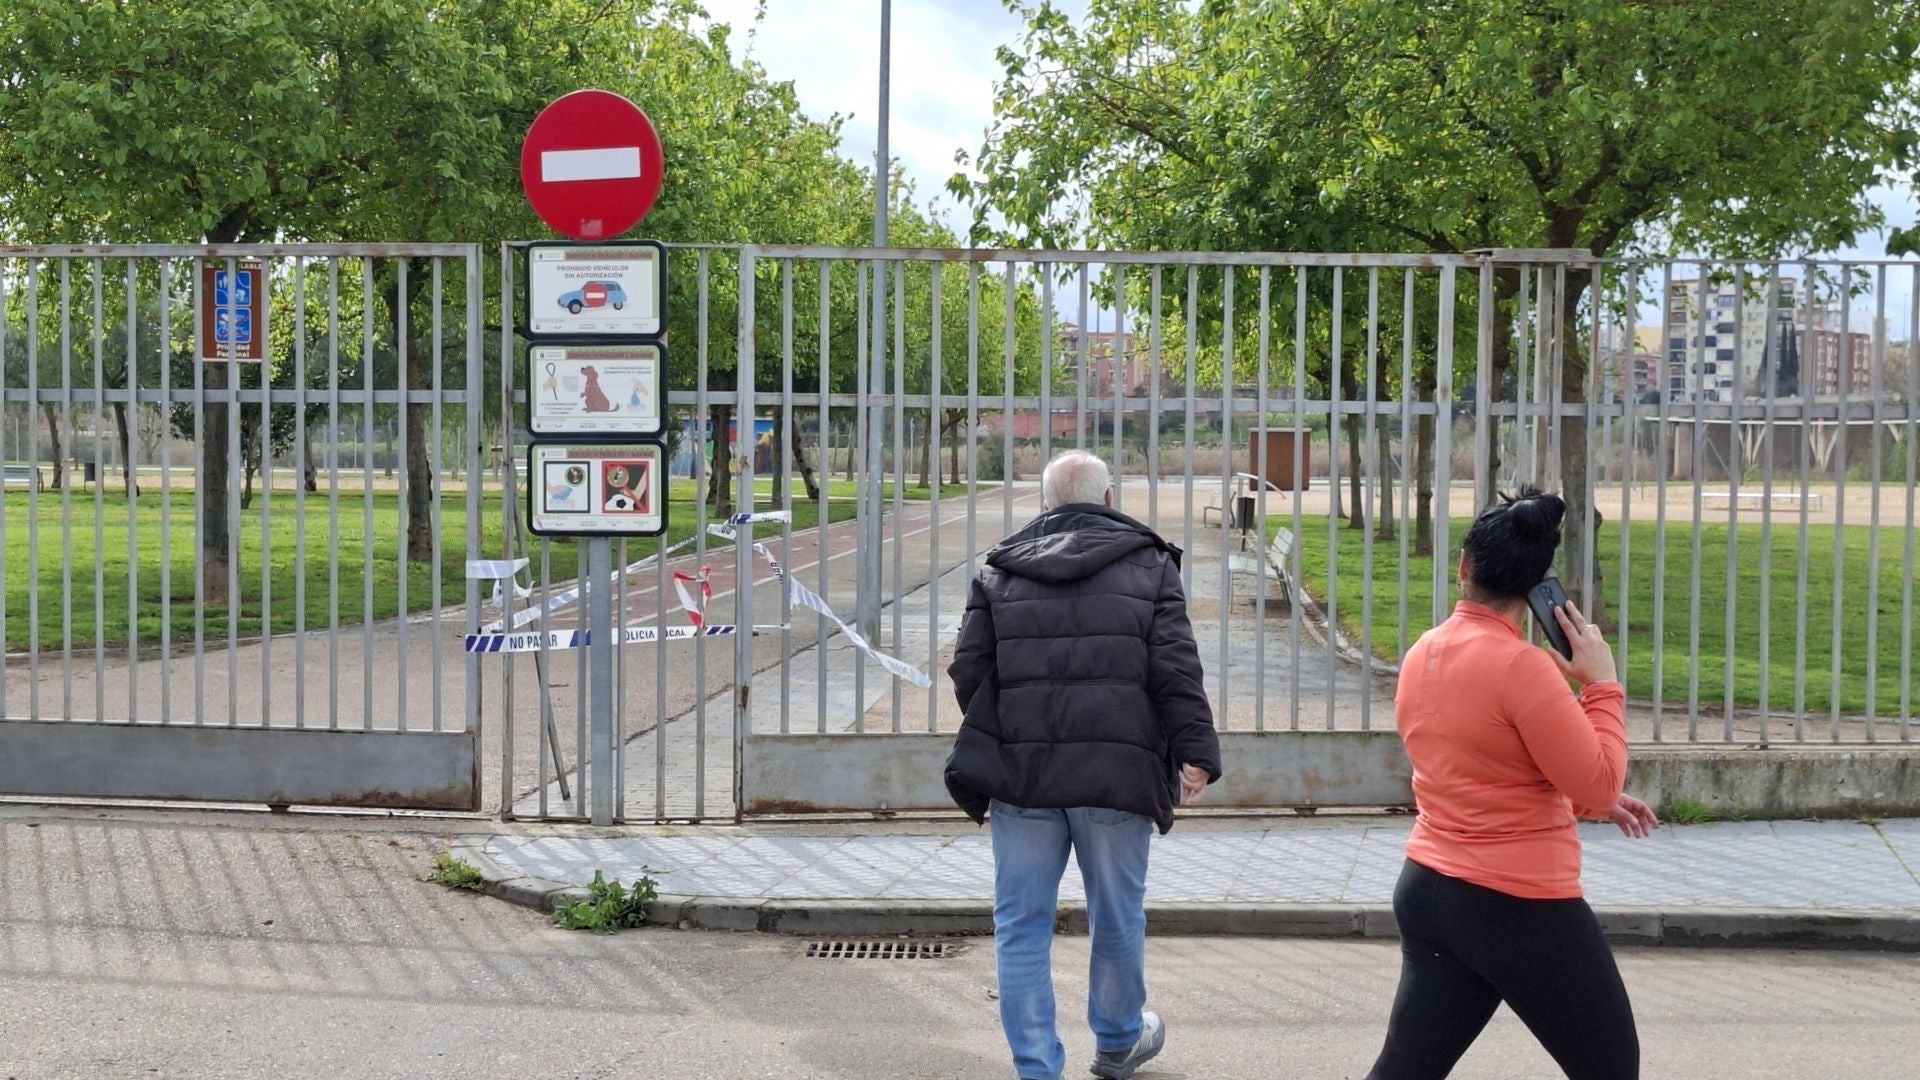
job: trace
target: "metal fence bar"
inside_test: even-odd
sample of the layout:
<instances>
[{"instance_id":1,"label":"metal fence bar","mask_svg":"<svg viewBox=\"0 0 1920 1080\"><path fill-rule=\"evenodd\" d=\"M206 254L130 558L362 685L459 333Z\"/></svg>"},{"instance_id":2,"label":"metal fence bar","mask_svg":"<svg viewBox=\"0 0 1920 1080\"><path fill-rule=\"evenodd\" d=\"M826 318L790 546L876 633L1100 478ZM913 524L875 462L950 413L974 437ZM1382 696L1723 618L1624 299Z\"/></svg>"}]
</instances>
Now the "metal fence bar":
<instances>
[{"instance_id":1,"label":"metal fence bar","mask_svg":"<svg viewBox=\"0 0 1920 1080\"><path fill-rule=\"evenodd\" d=\"M1055 311L1053 298L1054 276L1052 267L1043 263L1035 268L1041 292L1041 378L1039 414L1037 418L1040 435L1043 465L1053 459L1053 389L1055 329L1054 324ZM1012 399L1015 385L1012 374L1016 275L1014 265L1010 263L1005 266L1006 312L1005 330L1008 336L1005 392L1008 402ZM1004 413L1008 435L1006 469L1011 470L1011 434L1014 415L1010 408ZM1011 531L1011 487L1005 490L1005 499L1007 531ZM1006 470L1005 477L1010 480L1012 473Z\"/></svg>"},{"instance_id":2,"label":"metal fence bar","mask_svg":"<svg viewBox=\"0 0 1920 1080\"><path fill-rule=\"evenodd\" d=\"M856 476L856 529L859 535L855 594L856 612L866 612L868 593L877 586L870 579L869 569L870 561L865 549L873 545L871 491L876 469L872 447L876 425L873 400L878 391L874 385L869 362L869 267L877 274L878 263L867 266L856 265L856 408L849 453L849 471ZM854 733L865 733L865 715L867 659L864 651L854 649ZM853 466L856 444L861 467L856 470ZM1006 468L1011 468L1010 429ZM859 628L864 635L873 629L863 623ZM823 576L823 598L830 598Z\"/></svg>"},{"instance_id":3,"label":"metal fence bar","mask_svg":"<svg viewBox=\"0 0 1920 1080\"><path fill-rule=\"evenodd\" d=\"M753 572L755 555L750 540L754 526L745 524L734 540L736 624L741 631L734 635L733 790L733 815L737 821L744 802L744 742L752 733L751 690L754 668ZM736 408L741 435L740 470L736 490L735 513L753 513L757 499L754 453L750 449L754 430L752 397L756 384L756 251L751 246L741 249L737 268L739 305L738 316L736 370L740 401ZM782 652L781 668L786 669L786 653ZM904 367L904 353L898 362Z\"/></svg>"},{"instance_id":4,"label":"metal fence bar","mask_svg":"<svg viewBox=\"0 0 1920 1080\"><path fill-rule=\"evenodd\" d=\"M779 262L781 293L781 382L784 400L780 412L779 444L780 464L777 474L785 489L773 493L773 501L789 516L780 528L782 566L793 572L792 543L793 484L794 458L792 450L797 434L794 429L793 399L794 395L794 321L793 260L787 259ZM792 655L791 591L782 588L780 607L780 644L782 661L780 665L780 732L789 733L792 699L791 671L786 659ZM824 502L820 507L822 520L828 516ZM819 555L824 560L825 550L823 544ZM750 587L750 580L740 587Z\"/></svg>"},{"instance_id":5,"label":"metal fence bar","mask_svg":"<svg viewBox=\"0 0 1920 1080\"><path fill-rule=\"evenodd\" d=\"M709 400L709 369L710 253L702 249L697 256L697 347L698 399L695 431L713 423ZM693 818L704 818L706 809L707 657L706 636L695 638L696 672ZM708 563L706 531L711 480L706 454L696 451L695 488L696 505L695 538L696 564L704 568ZM715 425L712 435L716 458L722 456L728 444L729 433ZM750 430L751 417L742 417L743 431ZM737 588L746 588L745 583L736 582Z\"/></svg>"},{"instance_id":6,"label":"metal fence bar","mask_svg":"<svg viewBox=\"0 0 1920 1080\"><path fill-rule=\"evenodd\" d=\"M905 332L907 300L905 263L894 263L892 277L895 302L893 306L893 393L891 403L893 461L892 492L893 553L891 619L893 653L898 656L904 648L904 547L906 542L904 489L907 481L909 462L905 421L906 369L908 361ZM896 679L890 688L892 730L897 733L903 729L904 690Z\"/></svg>"},{"instance_id":7,"label":"metal fence bar","mask_svg":"<svg viewBox=\"0 0 1920 1080\"><path fill-rule=\"evenodd\" d=\"M943 569L940 556L942 524L940 510L942 479L940 455L941 416L939 408L929 408L928 413L928 459L930 503L929 540L930 544L928 624L928 672L937 674L940 649L940 598L939 585ZM930 342L930 392L938 396L945 393L942 349L943 309L942 287L945 267L938 263L931 265L930 300L931 313ZM938 697L940 690L937 677L927 691L927 723L929 732L937 732Z\"/></svg>"},{"instance_id":8,"label":"metal fence bar","mask_svg":"<svg viewBox=\"0 0 1920 1080\"><path fill-rule=\"evenodd\" d=\"M1402 293L1401 407L1400 412L1401 466L1397 471L1400 492L1398 542L1399 546L1396 663L1408 652L1409 628L1412 496L1417 477L1412 454L1415 441L1412 406L1417 395L1414 368L1414 348L1416 309L1416 271L1410 267L1404 271ZM1490 342L1494 324L1490 291L1492 275L1486 261L1481 264L1483 338ZM1492 391L1490 345L1486 351L1487 375L1476 379L1477 399L1481 415ZM1476 500L1484 489L1480 479L1487 474L1488 458L1480 456L1476 481ZM1487 449L1488 418L1478 415L1477 422L1481 450ZM1299 499L1299 469L1296 463L1295 498Z\"/></svg>"},{"instance_id":9,"label":"metal fence bar","mask_svg":"<svg viewBox=\"0 0 1920 1080\"><path fill-rule=\"evenodd\" d=\"M966 465L969 493L966 503L966 560L967 579L970 584L977 572L977 512L979 481L977 455L980 405L979 388L980 280L980 265L969 263L967 279L967 345L968 367L967 394ZM1011 487L1003 473L1000 489L1001 500L1008 501L1011 497ZM966 587L967 599L962 601L963 608L971 599L971 584ZM1013 282L1004 282L1006 290L1011 294Z\"/></svg>"},{"instance_id":10,"label":"metal fence bar","mask_svg":"<svg viewBox=\"0 0 1920 1080\"><path fill-rule=\"evenodd\" d=\"M1197 354L1198 267L1190 265L1187 269L1185 346L1184 445L1183 477L1184 481L1183 552L1195 553L1194 503L1195 499L1195 450ZM1190 558L1182 562L1183 592L1190 597L1193 587L1194 569ZM1051 427L1050 413L1042 427Z\"/></svg>"},{"instance_id":11,"label":"metal fence bar","mask_svg":"<svg viewBox=\"0 0 1920 1080\"><path fill-rule=\"evenodd\" d=\"M329 559L328 620L329 706L328 729L338 730L340 717L339 670L340 666L340 550L340 363L341 332L339 319L340 267L338 258L329 258L328 263L328 362L327 459L328 475L329 551L337 554Z\"/></svg>"},{"instance_id":12,"label":"metal fence bar","mask_svg":"<svg viewBox=\"0 0 1920 1080\"><path fill-rule=\"evenodd\" d=\"M1839 371L1833 464L1835 521L1834 525L1829 702L1829 741L1839 742L1842 716L1841 700L1845 598L1846 476L1853 365L1851 288L1853 281L1853 267L1841 263L1837 301L1840 305Z\"/></svg>"},{"instance_id":13,"label":"metal fence bar","mask_svg":"<svg viewBox=\"0 0 1920 1080\"><path fill-rule=\"evenodd\" d=\"M522 536L512 525L517 521L517 487L513 430L515 349L514 256L509 245L503 242L498 251L500 312L498 354L501 358L500 413L503 428L501 462L503 497L502 558L514 561L522 547ZM501 761L499 812L506 817L515 816L516 690L519 654L509 653L502 658ZM517 574L501 584L503 627L514 626L518 581ZM547 687L538 679L536 688L544 702ZM544 717L536 713L536 722L544 732ZM470 431L467 436L477 447L478 440ZM483 553L470 551L468 557L477 557ZM478 266L468 273L477 278Z\"/></svg>"},{"instance_id":14,"label":"metal fence bar","mask_svg":"<svg viewBox=\"0 0 1920 1080\"><path fill-rule=\"evenodd\" d=\"M1865 737L1868 742L1876 741L1876 724L1878 709L1879 600L1880 594L1882 443L1885 423L1884 370L1887 357L1886 320L1887 268L1883 265L1875 269L1876 310L1871 342L1869 388L1872 398L1872 422L1870 447L1870 508L1867 571L1868 579L1867 602L1866 666L1864 712L1866 718ZM1836 547L1845 547L1844 532L1837 530Z\"/></svg>"},{"instance_id":15,"label":"metal fence bar","mask_svg":"<svg viewBox=\"0 0 1920 1080\"><path fill-rule=\"evenodd\" d=\"M375 268L371 259L362 259L362 401L360 407L362 426L362 443L359 454L362 467L362 626L363 676L361 729L371 730L373 710L373 681L371 677L374 653L373 632L374 612L374 471L372 453L374 441L374 408L371 395L374 389L375 347Z\"/></svg>"},{"instance_id":16,"label":"metal fence bar","mask_svg":"<svg viewBox=\"0 0 1920 1080\"><path fill-rule=\"evenodd\" d=\"M40 569L39 514L42 488L38 482L39 468L38 424L33 414L35 406L29 403L26 410L27 451L36 481L30 488L28 504L28 624L29 716L41 716L40 639ZM39 398L39 346L40 338L39 313L38 262L29 258L26 263L27 301L26 311L28 356L26 378L30 394L37 402Z\"/></svg>"},{"instance_id":17,"label":"metal fence bar","mask_svg":"<svg viewBox=\"0 0 1920 1080\"><path fill-rule=\"evenodd\" d=\"M1087 449L1088 382L1091 374L1089 295L1092 264L1088 263L1079 267L1078 304L1079 309L1077 331L1079 338L1079 354L1075 377L1076 401L1076 434L1075 449L1083 451Z\"/></svg>"},{"instance_id":18,"label":"metal fence bar","mask_svg":"<svg viewBox=\"0 0 1920 1080\"><path fill-rule=\"evenodd\" d=\"M481 552L483 533L481 526L485 483L481 433L485 431L483 401L483 360L484 251L477 243L465 246L462 279L465 285L463 342L466 358L463 396L466 407L464 434L466 441L466 551L471 554ZM465 654L465 706L464 723L478 759L485 745L479 656L469 653ZM478 632L481 601L480 584L475 578L466 579L464 632ZM503 729L511 725L510 714L503 711ZM437 580L442 570L436 561L434 572ZM501 364L511 366L510 357L502 356ZM442 360L436 352L435 363L437 372ZM510 580L503 588L510 590L513 584Z\"/></svg>"},{"instance_id":19,"label":"metal fence bar","mask_svg":"<svg viewBox=\"0 0 1920 1080\"><path fill-rule=\"evenodd\" d=\"M1746 267L1743 262L1734 267L1733 324L1735 328L1732 364L1733 371L1728 444L1729 510L1724 611L1724 690L1722 703L1723 741L1733 742L1736 699L1736 639L1738 596L1737 575L1740 532L1740 487L1744 465L1742 450L1744 402L1748 393L1742 375L1743 334L1745 327ZM1767 726L1762 712L1761 727Z\"/></svg>"},{"instance_id":20,"label":"metal fence bar","mask_svg":"<svg viewBox=\"0 0 1920 1080\"><path fill-rule=\"evenodd\" d=\"M1709 300L1707 289L1710 266L1703 264L1698 268L1694 286L1695 321L1694 360L1688 381L1691 387L1688 417L1691 429L1691 450L1689 469L1693 499L1690 535L1691 564L1689 580L1697 584L1689 589L1689 647L1687 713L1688 742L1697 742L1700 716L1702 605L1701 591L1697 586L1703 575L1703 539L1700 524L1703 520L1703 471L1705 459L1705 445L1702 406L1706 391L1700 388L1705 375Z\"/></svg>"},{"instance_id":21,"label":"metal fence bar","mask_svg":"<svg viewBox=\"0 0 1920 1080\"><path fill-rule=\"evenodd\" d=\"M1340 430L1344 419L1339 415L1342 396L1344 336L1344 268L1334 268L1331 272L1331 297L1327 396L1329 404L1328 427L1328 476L1329 504L1327 524L1328 568L1325 599L1327 680L1326 685L1325 724L1327 731L1336 729L1337 678L1341 667L1337 647L1339 632L1339 566L1342 494Z\"/></svg>"},{"instance_id":22,"label":"metal fence bar","mask_svg":"<svg viewBox=\"0 0 1920 1080\"><path fill-rule=\"evenodd\" d=\"M1003 368L1004 396L1002 412L1003 455L1002 460L1002 536L1010 535L1013 530L1014 477L1016 473L1013 434L1018 415L1012 404L1015 389L1017 289L1014 264L1007 263L1004 274ZM1040 418L1045 460L1051 459L1052 408L1050 396L1051 372L1049 363L1042 366L1042 414ZM1045 295L1050 295L1051 274L1043 264L1038 270L1043 279ZM1051 304L1043 305L1043 324L1051 327ZM1051 335L1043 332L1043 349L1050 351Z\"/></svg>"},{"instance_id":23,"label":"metal fence bar","mask_svg":"<svg viewBox=\"0 0 1920 1080\"><path fill-rule=\"evenodd\" d=\"M94 719L105 720L105 610L104 507L105 467L104 448L100 435L105 422L104 280L105 262L96 257L91 264L92 320L90 330L94 389L92 437L94 474L93 493L93 531L92 561L94 566L93 598L94 602Z\"/></svg>"},{"instance_id":24,"label":"metal fence bar","mask_svg":"<svg viewBox=\"0 0 1920 1080\"><path fill-rule=\"evenodd\" d=\"M1754 444L1761 448L1762 496L1759 561L1757 707L1760 724L1760 745L1768 745L1772 739L1772 715L1770 690L1773 547L1773 504L1775 493L1775 435L1778 413L1778 369L1781 359L1775 336L1775 325L1778 312L1780 268L1777 263L1766 264L1765 315L1762 328L1761 373L1764 383L1764 434Z\"/></svg>"},{"instance_id":25,"label":"metal fence bar","mask_svg":"<svg viewBox=\"0 0 1920 1080\"><path fill-rule=\"evenodd\" d=\"M0 571L0 722L10 718L7 685L12 672L11 661L12 652L7 646L8 591L4 571ZM8 361L6 328L12 325L9 313L9 284L12 278L9 261L0 257L0 387L11 382ZM6 485L0 482L0 553L7 552L7 518L12 507L12 500L7 498ZM36 480L39 464L36 456L27 459L28 483L26 498L29 505L38 498L39 485ZM6 460L6 431L10 410L0 408L0 460ZM26 425L30 428L33 424L32 407L30 403L25 410ZM29 589L37 589L37 581L29 580Z\"/></svg>"},{"instance_id":26,"label":"metal fence bar","mask_svg":"<svg viewBox=\"0 0 1920 1080\"><path fill-rule=\"evenodd\" d=\"M430 416L430 458L436 470L443 459L443 371L445 364L443 310L443 261L435 258L431 263L431 390L434 399ZM437 476L430 490L431 605L438 626L444 609L444 481ZM432 731L443 731L444 693L443 650L435 647L431 652ZM502 383L510 386L514 358L510 349L501 353ZM470 257L467 277L478 278L484 269L478 249ZM484 491L484 476L469 469L466 481L468 489ZM485 554L477 543L468 547L469 557L481 557ZM465 343L469 350L479 346L478 334L470 335ZM511 426L511 408L503 408L504 426ZM471 396L478 396L480 386L463 387ZM509 737L510 722L502 725L503 740ZM503 595L512 592L512 579L502 589ZM472 707L478 713L478 702ZM512 715L504 710L503 717Z\"/></svg>"},{"instance_id":27,"label":"metal fence bar","mask_svg":"<svg viewBox=\"0 0 1920 1080\"><path fill-rule=\"evenodd\" d=\"M1163 284L1163 266L1156 265L1151 268L1149 330L1149 417L1147 429L1148 526L1157 533L1160 528L1159 516L1161 391L1163 333L1162 318ZM1267 422L1263 414L1263 425Z\"/></svg>"},{"instance_id":28,"label":"metal fence bar","mask_svg":"<svg viewBox=\"0 0 1920 1080\"><path fill-rule=\"evenodd\" d=\"M1527 410L1530 393L1530 365L1537 353L1531 352L1529 330L1539 328L1539 312L1532 297L1535 272L1532 268L1522 267L1517 272L1519 284L1515 333L1517 344L1515 391L1516 414L1513 426L1515 478L1522 482L1538 482L1534 462L1532 428L1534 423Z\"/></svg>"},{"instance_id":29,"label":"metal fence bar","mask_svg":"<svg viewBox=\"0 0 1920 1080\"><path fill-rule=\"evenodd\" d=\"M1624 462L1620 474L1621 503L1619 551L1619 603L1617 619L1618 665L1623 687L1629 685L1631 624L1632 617L1630 582L1632 567L1632 513L1636 466L1640 443L1640 431L1634 409L1639 392L1630 372L1623 404L1623 426L1625 434ZM1653 375L1658 392L1664 396L1667 379L1665 358L1667 354L1666 312L1661 310ZM1624 266L1621 275L1625 281L1625 310L1637 324L1639 308L1639 286L1642 270L1636 266Z\"/></svg>"},{"instance_id":30,"label":"metal fence bar","mask_svg":"<svg viewBox=\"0 0 1920 1080\"><path fill-rule=\"evenodd\" d=\"M1268 395L1270 367L1271 268L1261 267L1258 274L1259 296L1257 419L1253 429L1257 447L1256 460L1249 465L1259 478L1256 488L1258 529L1256 535L1263 549L1254 552L1254 563L1258 577L1255 622L1254 726L1256 731L1264 731L1266 726L1265 704L1267 617L1267 553L1264 549L1268 518L1267 500L1269 469L1268 429L1270 418ZM1231 446L1223 446L1223 452L1231 453Z\"/></svg>"},{"instance_id":31,"label":"metal fence bar","mask_svg":"<svg viewBox=\"0 0 1920 1080\"><path fill-rule=\"evenodd\" d=\"M1663 741L1665 693L1664 671L1665 599L1667 572L1667 482L1671 469L1671 459L1668 451L1670 400L1672 396L1669 360L1675 350L1663 348L1656 425L1656 493L1655 562L1652 699L1652 738L1655 743ZM1664 265L1661 305L1662 339L1670 343L1674 324L1672 267L1671 263ZM1683 310L1679 325L1683 334L1686 323ZM1684 338L1680 356L1685 357Z\"/></svg>"},{"instance_id":32,"label":"metal fence bar","mask_svg":"<svg viewBox=\"0 0 1920 1080\"><path fill-rule=\"evenodd\" d=\"M61 481L62 561L62 635L63 717L73 718L73 553L71 539L73 531L72 498L73 479L69 472ZM72 367L71 288L70 262L62 259L60 266L61 307L60 320L60 346L62 381L61 415L69 425L68 460L78 459L71 444L71 426L74 380Z\"/></svg>"},{"instance_id":33,"label":"metal fence bar","mask_svg":"<svg viewBox=\"0 0 1920 1080\"><path fill-rule=\"evenodd\" d=\"M829 531L831 515L830 483L831 465L831 408L829 401L831 346L831 264L823 260L818 263L820 299L819 390L818 425L822 449L821 476L821 496L818 509L817 552L818 595L828 597ZM816 631L817 704L816 731L824 734L827 730L828 694L827 648L828 640L828 624L824 613L815 613ZM664 641L661 641L663 664L664 668ZM973 502L969 500L969 512L971 516ZM972 444L970 439L969 452L971 462Z\"/></svg>"},{"instance_id":34,"label":"metal fence bar","mask_svg":"<svg viewBox=\"0 0 1920 1080\"><path fill-rule=\"evenodd\" d=\"M1434 623L1438 623L1446 617L1445 563L1451 558L1450 522L1451 480L1451 436L1454 394L1453 365L1456 289L1455 266L1442 267L1439 292L1438 340L1435 395L1436 417L1435 483L1439 504L1434 515Z\"/></svg>"},{"instance_id":35,"label":"metal fence bar","mask_svg":"<svg viewBox=\"0 0 1920 1080\"><path fill-rule=\"evenodd\" d=\"M1125 283L1126 266L1122 265L1107 268L1114 281L1115 313L1114 344L1110 354L1109 370L1111 374L1114 414L1112 430L1111 451L1113 464L1112 479L1118 504L1118 492L1123 490L1125 473L1123 453L1124 435L1125 397L1134 388L1123 385L1123 374L1130 369L1131 348L1126 331L1126 317L1127 299Z\"/></svg>"},{"instance_id":36,"label":"metal fence bar","mask_svg":"<svg viewBox=\"0 0 1920 1080\"><path fill-rule=\"evenodd\" d=\"M1363 418L1365 445L1360 505L1355 507L1355 517L1362 525L1362 566L1361 643L1362 663L1361 730L1372 730L1373 668L1373 633L1375 520L1371 510L1371 501L1382 482L1377 411L1379 392L1379 268L1369 268L1367 272L1367 309L1365 374L1362 392L1366 410Z\"/></svg>"},{"instance_id":37,"label":"metal fence bar","mask_svg":"<svg viewBox=\"0 0 1920 1080\"><path fill-rule=\"evenodd\" d=\"M407 627L409 619L409 579L411 575L413 521L411 512L409 436L411 405L403 403L398 410L397 462L393 463L397 483L396 516L400 551L396 566L396 696L398 704L396 723L399 731L408 731ZM411 358L411 298L408 285L409 267L407 259L395 260L395 388L404 396L410 388L409 365ZM372 494L369 490L368 497L371 506Z\"/></svg>"},{"instance_id":38,"label":"metal fence bar","mask_svg":"<svg viewBox=\"0 0 1920 1080\"><path fill-rule=\"evenodd\" d=\"M1801 332L1804 336L1798 380L1800 396L1801 438L1799 449L1800 487L1797 559L1794 736L1796 742L1804 741L1807 717L1807 659L1809 563L1809 509L1811 490L1811 459L1813 454L1812 395L1807 392L1809 373L1807 365L1813 362L1813 298L1817 280L1814 266L1806 263L1803 268L1801 305L1802 309Z\"/></svg>"},{"instance_id":39,"label":"metal fence bar","mask_svg":"<svg viewBox=\"0 0 1920 1080\"><path fill-rule=\"evenodd\" d=\"M1294 397L1292 415L1293 424L1292 527L1288 558L1290 674L1289 684L1290 696L1289 731L1300 731L1303 649L1301 621L1305 616L1301 602L1305 589L1301 550L1304 536L1303 501L1310 483L1305 471L1305 460L1310 443L1305 421L1305 401L1309 279L1309 268L1299 267L1295 273ZM1189 417L1191 413L1192 388L1189 384ZM1191 313L1193 297L1189 296L1189 309Z\"/></svg>"},{"instance_id":40,"label":"metal fence bar","mask_svg":"<svg viewBox=\"0 0 1920 1080\"><path fill-rule=\"evenodd\" d=\"M1903 563L1899 736L1902 743L1909 742L1913 711L1915 594L1916 504L1920 499L1920 354L1920 301L1920 268L1910 270L1909 326L1907 372L1908 383L1904 414L1906 419L1904 477L1906 494Z\"/></svg>"},{"instance_id":41,"label":"metal fence bar","mask_svg":"<svg viewBox=\"0 0 1920 1080\"><path fill-rule=\"evenodd\" d=\"M1221 415L1221 496L1220 533L1221 594L1219 614L1220 630L1219 698L1215 705L1215 720L1217 728L1228 729L1232 701L1229 695L1232 607L1232 575L1229 552L1233 497L1232 482L1233 408L1223 408ZM1228 265L1222 269L1222 364L1221 385L1223 402L1237 397L1234 349L1235 326L1233 311L1235 267Z\"/></svg>"}]
</instances>

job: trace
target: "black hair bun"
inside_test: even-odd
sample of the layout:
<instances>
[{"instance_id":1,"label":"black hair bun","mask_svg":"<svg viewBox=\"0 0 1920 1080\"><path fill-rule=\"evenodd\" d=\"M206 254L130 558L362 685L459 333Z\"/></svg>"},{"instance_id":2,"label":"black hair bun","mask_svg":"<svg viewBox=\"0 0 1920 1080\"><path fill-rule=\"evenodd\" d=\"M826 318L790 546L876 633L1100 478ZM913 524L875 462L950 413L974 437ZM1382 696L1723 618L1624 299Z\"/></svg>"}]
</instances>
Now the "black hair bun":
<instances>
[{"instance_id":1,"label":"black hair bun","mask_svg":"<svg viewBox=\"0 0 1920 1080\"><path fill-rule=\"evenodd\" d=\"M1522 490L1519 497L1511 502L1507 509L1516 534L1520 539L1534 541L1545 539L1556 534L1564 518L1566 507L1564 500L1557 496L1529 487Z\"/></svg>"}]
</instances>

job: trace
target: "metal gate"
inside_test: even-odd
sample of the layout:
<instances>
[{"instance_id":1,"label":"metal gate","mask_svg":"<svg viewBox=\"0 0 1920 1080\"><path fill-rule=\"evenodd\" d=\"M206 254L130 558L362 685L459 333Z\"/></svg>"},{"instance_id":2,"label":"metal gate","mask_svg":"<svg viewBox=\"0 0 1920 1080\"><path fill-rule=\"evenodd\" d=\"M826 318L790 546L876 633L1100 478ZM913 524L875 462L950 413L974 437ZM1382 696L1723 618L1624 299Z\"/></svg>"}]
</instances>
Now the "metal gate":
<instances>
[{"instance_id":1,"label":"metal gate","mask_svg":"<svg viewBox=\"0 0 1920 1080\"><path fill-rule=\"evenodd\" d=\"M487 481L481 249L465 244L0 247L0 456L6 461L0 507L0 637L6 644L0 699L0 794L477 810L482 735L478 662L460 650L460 633L477 629L482 597L465 564L497 541L499 489Z\"/></svg>"}]
</instances>

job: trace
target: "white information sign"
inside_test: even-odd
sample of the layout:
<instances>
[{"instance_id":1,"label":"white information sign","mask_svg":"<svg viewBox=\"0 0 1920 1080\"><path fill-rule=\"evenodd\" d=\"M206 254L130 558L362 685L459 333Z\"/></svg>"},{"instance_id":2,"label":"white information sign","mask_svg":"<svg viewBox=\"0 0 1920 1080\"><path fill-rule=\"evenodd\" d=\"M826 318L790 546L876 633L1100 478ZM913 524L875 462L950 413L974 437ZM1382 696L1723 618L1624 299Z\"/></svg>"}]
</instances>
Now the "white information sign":
<instances>
[{"instance_id":1,"label":"white information sign","mask_svg":"<svg viewBox=\"0 0 1920 1080\"><path fill-rule=\"evenodd\" d=\"M526 282L526 333L533 337L659 337L664 331L665 251L652 241L595 244L535 243L528 247Z\"/></svg>"},{"instance_id":2,"label":"white information sign","mask_svg":"<svg viewBox=\"0 0 1920 1080\"><path fill-rule=\"evenodd\" d=\"M535 344L528 347L529 427L535 436L597 435L657 436L663 429L662 406L665 360L663 347L655 344L615 345Z\"/></svg>"},{"instance_id":3,"label":"white information sign","mask_svg":"<svg viewBox=\"0 0 1920 1080\"><path fill-rule=\"evenodd\" d=\"M666 530L664 445L654 441L622 445L582 445L538 443L530 445L528 473L531 530L538 535L609 536L655 536Z\"/></svg>"}]
</instances>

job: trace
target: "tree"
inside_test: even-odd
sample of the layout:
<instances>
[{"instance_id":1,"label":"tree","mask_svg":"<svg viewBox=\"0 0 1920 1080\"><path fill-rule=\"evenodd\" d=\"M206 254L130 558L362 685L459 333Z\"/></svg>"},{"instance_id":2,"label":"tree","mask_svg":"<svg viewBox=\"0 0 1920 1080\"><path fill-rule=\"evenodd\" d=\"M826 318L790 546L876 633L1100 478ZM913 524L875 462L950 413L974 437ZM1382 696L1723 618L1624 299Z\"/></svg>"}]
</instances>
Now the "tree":
<instances>
[{"instance_id":1,"label":"tree","mask_svg":"<svg viewBox=\"0 0 1920 1080\"><path fill-rule=\"evenodd\" d=\"M1878 218L1863 194L1884 171L1910 166L1915 148L1916 11L1898 0L1694 0L1446 0L1412 5L1391 0L1221 0L1189 6L1146 0L1093 0L1082 30L1046 1L1014 4L1029 23L1024 49L1003 52L1004 80L977 182L957 185L1033 237L1082 233L1105 242L1240 250L1562 248L1606 256L1660 242L1752 259L1835 246ZM1562 428L1569 562L1584 558L1588 483L1584 423L1569 417ZM1562 327L1578 328L1589 305L1590 267L1573 264L1556 315ZM1576 332L1564 335L1563 400L1583 401L1588 361ZM1500 273L1494 295L1505 319L1518 279ZM1071 216L1067 194L1085 194L1088 221ZM1576 597L1597 612L1601 597Z\"/></svg>"}]
</instances>

